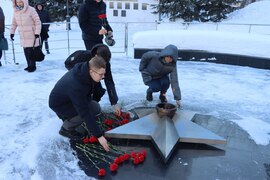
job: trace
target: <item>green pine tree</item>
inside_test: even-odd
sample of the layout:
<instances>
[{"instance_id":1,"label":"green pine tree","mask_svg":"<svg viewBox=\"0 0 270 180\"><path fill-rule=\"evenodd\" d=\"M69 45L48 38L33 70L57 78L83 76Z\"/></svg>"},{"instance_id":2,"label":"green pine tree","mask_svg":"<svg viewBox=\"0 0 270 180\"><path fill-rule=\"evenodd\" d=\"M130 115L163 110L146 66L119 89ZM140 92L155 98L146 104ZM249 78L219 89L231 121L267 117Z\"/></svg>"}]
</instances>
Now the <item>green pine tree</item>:
<instances>
[{"instance_id":1,"label":"green pine tree","mask_svg":"<svg viewBox=\"0 0 270 180\"><path fill-rule=\"evenodd\" d=\"M194 21L198 21L205 22L210 21L217 22L223 20L221 19L225 19L227 14L230 13L236 9L240 6L242 0L180 0L182 1L176 0L160 0L159 4L155 6L156 9L154 13L158 13L161 15L165 15L170 18L169 19L173 21L179 18L181 18L185 21L189 22Z\"/></svg>"},{"instance_id":2,"label":"green pine tree","mask_svg":"<svg viewBox=\"0 0 270 180\"><path fill-rule=\"evenodd\" d=\"M62 21L66 20L67 12L70 17L75 16L77 16L80 5L83 3L83 0L68 0L68 3L67 2L67 0L47 0L49 1L43 0L29 0L29 4L34 7L35 7L36 3L39 2L43 4L44 6L48 11L53 22L58 21ZM68 4L68 9L67 11L67 6Z\"/></svg>"}]
</instances>

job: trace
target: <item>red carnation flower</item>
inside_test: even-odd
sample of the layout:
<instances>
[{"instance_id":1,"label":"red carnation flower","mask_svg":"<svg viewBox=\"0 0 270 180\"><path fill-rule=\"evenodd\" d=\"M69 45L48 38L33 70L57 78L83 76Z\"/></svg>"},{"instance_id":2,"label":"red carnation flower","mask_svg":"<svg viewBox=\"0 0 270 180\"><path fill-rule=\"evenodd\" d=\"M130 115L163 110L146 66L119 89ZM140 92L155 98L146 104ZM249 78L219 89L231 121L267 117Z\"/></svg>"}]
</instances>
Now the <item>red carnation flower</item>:
<instances>
[{"instance_id":1,"label":"red carnation flower","mask_svg":"<svg viewBox=\"0 0 270 180\"><path fill-rule=\"evenodd\" d=\"M98 174L100 176L105 176L106 172L105 169L101 168L100 167Z\"/></svg>"},{"instance_id":2,"label":"red carnation flower","mask_svg":"<svg viewBox=\"0 0 270 180\"><path fill-rule=\"evenodd\" d=\"M120 157L116 157L114 160L114 163L119 164L123 163L122 162Z\"/></svg>"},{"instance_id":3,"label":"red carnation flower","mask_svg":"<svg viewBox=\"0 0 270 180\"><path fill-rule=\"evenodd\" d=\"M119 157L121 160L121 162L125 161L125 156L124 155L120 155Z\"/></svg>"},{"instance_id":4,"label":"red carnation flower","mask_svg":"<svg viewBox=\"0 0 270 180\"><path fill-rule=\"evenodd\" d=\"M110 170L112 171L116 171L118 169L118 165L115 163L111 164L110 165Z\"/></svg>"},{"instance_id":5,"label":"red carnation flower","mask_svg":"<svg viewBox=\"0 0 270 180\"><path fill-rule=\"evenodd\" d=\"M106 18L106 14L102 14L98 15L99 20L100 19L102 19Z\"/></svg>"},{"instance_id":6,"label":"red carnation flower","mask_svg":"<svg viewBox=\"0 0 270 180\"><path fill-rule=\"evenodd\" d=\"M138 156L139 162L143 162L144 160L144 156L142 154Z\"/></svg>"},{"instance_id":7,"label":"red carnation flower","mask_svg":"<svg viewBox=\"0 0 270 180\"><path fill-rule=\"evenodd\" d=\"M130 121L127 119L123 119L122 121L122 125L125 124L126 124Z\"/></svg>"},{"instance_id":8,"label":"red carnation flower","mask_svg":"<svg viewBox=\"0 0 270 180\"><path fill-rule=\"evenodd\" d=\"M120 115L121 117L125 117L125 113L121 111Z\"/></svg>"},{"instance_id":9,"label":"red carnation flower","mask_svg":"<svg viewBox=\"0 0 270 180\"><path fill-rule=\"evenodd\" d=\"M134 164L136 165L140 163L140 161L138 157L135 157L133 161L133 165Z\"/></svg>"},{"instance_id":10,"label":"red carnation flower","mask_svg":"<svg viewBox=\"0 0 270 180\"><path fill-rule=\"evenodd\" d=\"M110 119L106 119L105 121L104 119L104 124L109 125L107 126L112 126L114 122L112 122L114 121Z\"/></svg>"},{"instance_id":11,"label":"red carnation flower","mask_svg":"<svg viewBox=\"0 0 270 180\"><path fill-rule=\"evenodd\" d=\"M84 138L83 141L85 144L89 142L89 139L88 138Z\"/></svg>"},{"instance_id":12,"label":"red carnation flower","mask_svg":"<svg viewBox=\"0 0 270 180\"><path fill-rule=\"evenodd\" d=\"M142 150L142 152L141 152L144 156L145 158L147 154L146 155L146 150Z\"/></svg>"},{"instance_id":13,"label":"red carnation flower","mask_svg":"<svg viewBox=\"0 0 270 180\"><path fill-rule=\"evenodd\" d=\"M126 113L125 117L126 119L130 119L130 114L128 113Z\"/></svg>"},{"instance_id":14,"label":"red carnation flower","mask_svg":"<svg viewBox=\"0 0 270 180\"><path fill-rule=\"evenodd\" d=\"M130 155L126 153L126 154L123 155L125 160L128 160L131 156Z\"/></svg>"},{"instance_id":15,"label":"red carnation flower","mask_svg":"<svg viewBox=\"0 0 270 180\"><path fill-rule=\"evenodd\" d=\"M116 119L120 119L120 116L116 114L114 114L114 115Z\"/></svg>"},{"instance_id":16,"label":"red carnation flower","mask_svg":"<svg viewBox=\"0 0 270 180\"><path fill-rule=\"evenodd\" d=\"M131 153L131 157L134 158L137 156L135 152L133 150Z\"/></svg>"},{"instance_id":17,"label":"red carnation flower","mask_svg":"<svg viewBox=\"0 0 270 180\"><path fill-rule=\"evenodd\" d=\"M98 139L96 137L92 136L89 138L89 142L92 143L98 142Z\"/></svg>"}]
</instances>

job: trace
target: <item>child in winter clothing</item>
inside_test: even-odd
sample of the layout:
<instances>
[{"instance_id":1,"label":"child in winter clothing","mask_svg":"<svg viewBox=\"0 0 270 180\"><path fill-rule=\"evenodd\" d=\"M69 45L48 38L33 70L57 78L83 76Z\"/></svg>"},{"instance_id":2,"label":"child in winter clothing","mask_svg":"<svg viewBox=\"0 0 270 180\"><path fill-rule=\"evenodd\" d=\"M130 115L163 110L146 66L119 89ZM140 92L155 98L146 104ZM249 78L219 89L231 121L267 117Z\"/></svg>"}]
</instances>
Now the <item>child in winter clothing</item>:
<instances>
[{"instance_id":1,"label":"child in winter clothing","mask_svg":"<svg viewBox=\"0 0 270 180\"><path fill-rule=\"evenodd\" d=\"M45 47L47 54L50 54L49 49L48 40L49 36L48 33L50 24L43 24L44 23L50 23L51 21L48 11L45 10L43 4L39 2L39 3L36 4L36 10L39 16L42 23L42 26L40 37L41 37L41 46L43 45L43 41L45 43Z\"/></svg>"}]
</instances>

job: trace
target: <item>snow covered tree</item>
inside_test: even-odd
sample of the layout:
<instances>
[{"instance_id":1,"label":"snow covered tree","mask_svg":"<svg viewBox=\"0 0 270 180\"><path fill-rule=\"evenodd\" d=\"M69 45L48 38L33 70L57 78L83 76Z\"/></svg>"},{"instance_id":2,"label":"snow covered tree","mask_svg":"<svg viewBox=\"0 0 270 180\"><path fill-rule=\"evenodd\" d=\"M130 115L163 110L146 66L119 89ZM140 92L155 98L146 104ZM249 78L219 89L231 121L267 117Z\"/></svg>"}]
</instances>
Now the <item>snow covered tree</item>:
<instances>
[{"instance_id":1,"label":"snow covered tree","mask_svg":"<svg viewBox=\"0 0 270 180\"><path fill-rule=\"evenodd\" d=\"M29 0L29 4L34 7L38 1L39 2L42 3L47 10L48 10L52 21L64 21L66 18L67 14L67 12L70 17L75 16L77 16L78 11L80 6L83 2L83 0L44 0L37 0L39 1L33 0ZM67 8L67 4L68 6L68 11ZM68 1L68 3L66 2Z\"/></svg>"},{"instance_id":2,"label":"snow covered tree","mask_svg":"<svg viewBox=\"0 0 270 180\"><path fill-rule=\"evenodd\" d=\"M230 13L239 7L237 5L242 0L180 0L182 1L176 0L160 0L159 5L155 6L156 10L154 13L159 13L162 15L166 15L173 21L178 18L181 18L189 22L194 20L197 21L205 22L210 21L217 22L221 20L226 18L226 14Z\"/></svg>"},{"instance_id":3,"label":"snow covered tree","mask_svg":"<svg viewBox=\"0 0 270 180\"><path fill-rule=\"evenodd\" d=\"M174 0L175 1L169 0L160 0L158 5L156 7L155 5L156 11L153 13L158 13L162 15L166 15L173 21L178 18L182 18L188 21L193 19L195 4L191 2L193 1L187 0L180 0L182 1Z\"/></svg>"},{"instance_id":4,"label":"snow covered tree","mask_svg":"<svg viewBox=\"0 0 270 180\"><path fill-rule=\"evenodd\" d=\"M194 20L197 20L203 22L211 21L215 22L219 22L221 20L226 18L226 14L233 12L236 9L234 5L235 1L236 0L198 0L196 3L197 10L196 13L198 14L198 18Z\"/></svg>"}]
</instances>

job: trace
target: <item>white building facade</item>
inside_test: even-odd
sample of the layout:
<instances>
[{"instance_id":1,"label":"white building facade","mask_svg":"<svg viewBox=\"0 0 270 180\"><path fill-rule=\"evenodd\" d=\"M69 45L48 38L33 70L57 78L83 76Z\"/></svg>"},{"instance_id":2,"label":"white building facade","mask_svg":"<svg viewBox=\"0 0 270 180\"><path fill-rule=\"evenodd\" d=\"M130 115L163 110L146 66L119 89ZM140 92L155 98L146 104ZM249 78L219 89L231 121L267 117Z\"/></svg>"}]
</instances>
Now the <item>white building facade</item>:
<instances>
[{"instance_id":1,"label":"white building facade","mask_svg":"<svg viewBox=\"0 0 270 180\"><path fill-rule=\"evenodd\" d=\"M157 14L153 14L154 8L153 10L152 5L156 5L160 1L156 0L104 0L104 1L107 5L107 16L109 21L112 22L154 22L159 20L159 15Z\"/></svg>"}]
</instances>

